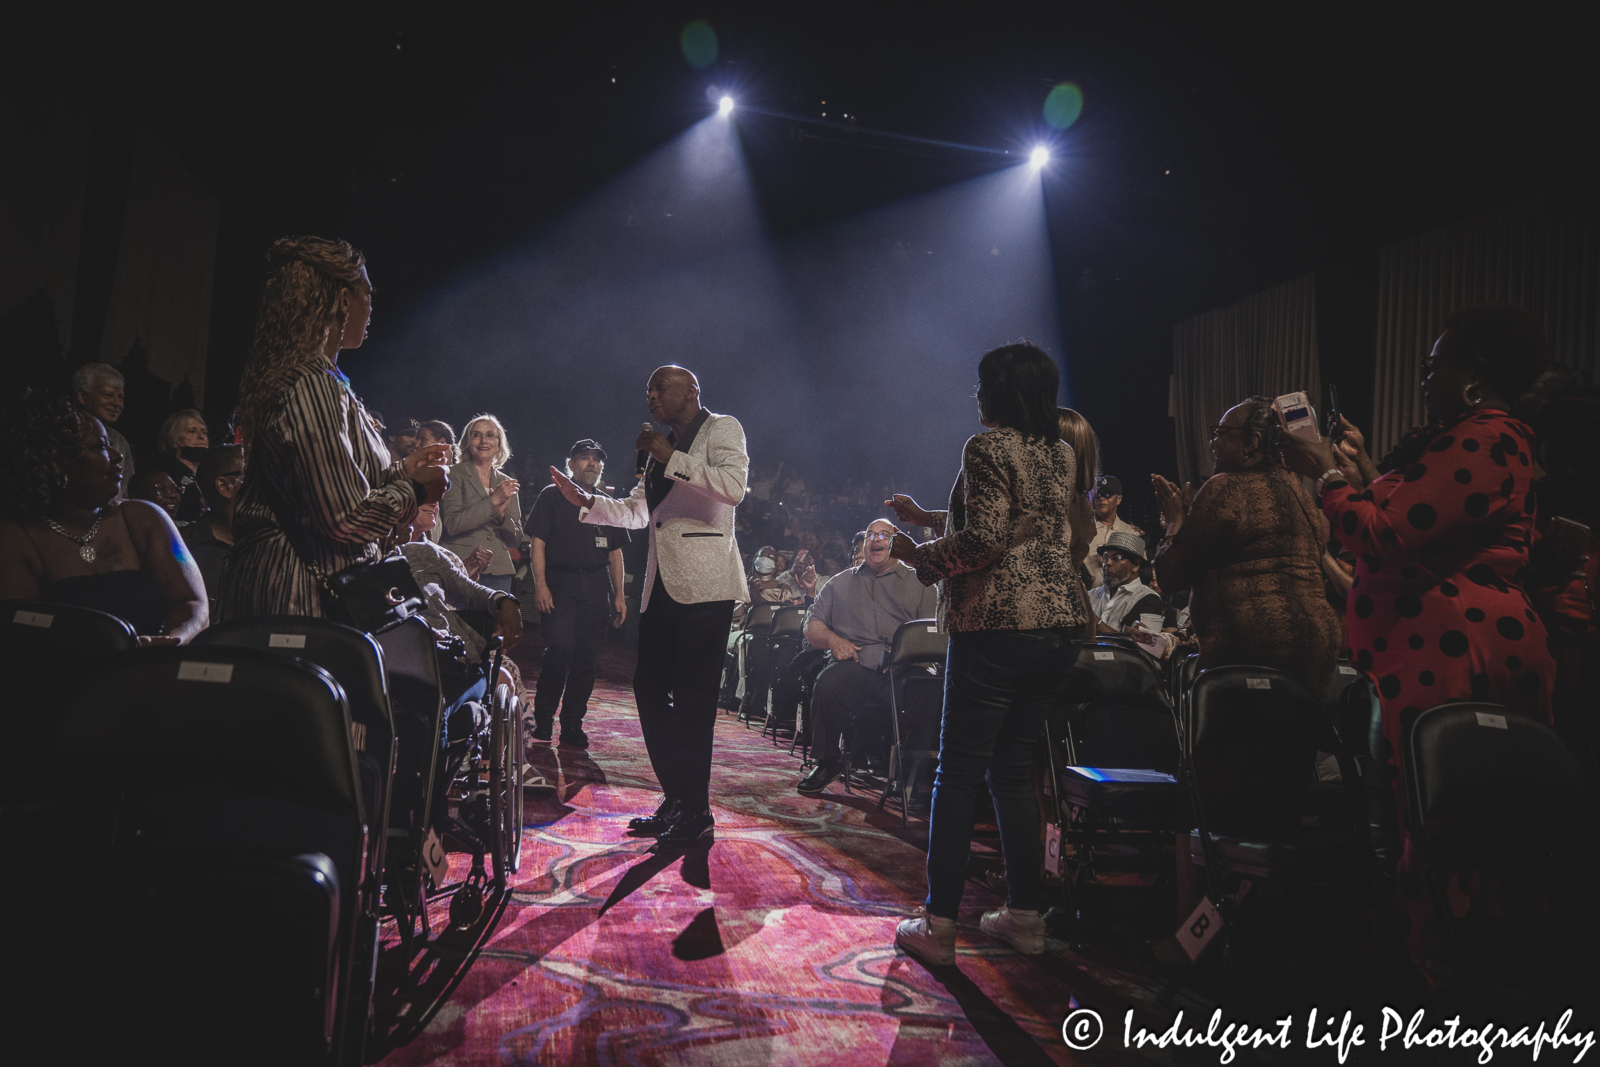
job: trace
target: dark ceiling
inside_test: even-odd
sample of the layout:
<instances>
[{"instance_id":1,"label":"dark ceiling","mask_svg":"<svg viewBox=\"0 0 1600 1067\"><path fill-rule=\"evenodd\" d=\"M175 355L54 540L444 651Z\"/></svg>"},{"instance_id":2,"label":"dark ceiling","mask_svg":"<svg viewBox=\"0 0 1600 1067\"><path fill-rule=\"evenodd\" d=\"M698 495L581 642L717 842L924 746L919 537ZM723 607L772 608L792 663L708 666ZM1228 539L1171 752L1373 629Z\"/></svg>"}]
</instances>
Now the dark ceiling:
<instances>
[{"instance_id":1,"label":"dark ceiling","mask_svg":"<svg viewBox=\"0 0 1600 1067\"><path fill-rule=\"evenodd\" d=\"M743 106L817 120L809 123L746 112L739 131L770 230L781 235L1011 163L1005 158L909 137L1022 152L1045 132L1040 109L1052 84L1071 79L1084 90L1082 118L1056 140L1061 163L1046 192L1067 341L1080 390L1136 395L1148 442L1128 442L1129 463L1171 462L1164 387L1172 322L1306 271L1371 257L1377 247L1588 169L1594 160L1592 41L1574 5L1234 4L889 5L293 3L265 5L66 4L70 25L96 52L98 86L152 115L224 206L211 377L225 383L248 334L261 248L281 232L337 232L383 258L385 301L403 303L564 208L707 113L707 87L733 88ZM721 39L717 64L697 72L682 58L678 33L691 18L709 21ZM854 129L821 123L822 111L853 116ZM1126 357L1146 363L1132 385Z\"/></svg>"}]
</instances>

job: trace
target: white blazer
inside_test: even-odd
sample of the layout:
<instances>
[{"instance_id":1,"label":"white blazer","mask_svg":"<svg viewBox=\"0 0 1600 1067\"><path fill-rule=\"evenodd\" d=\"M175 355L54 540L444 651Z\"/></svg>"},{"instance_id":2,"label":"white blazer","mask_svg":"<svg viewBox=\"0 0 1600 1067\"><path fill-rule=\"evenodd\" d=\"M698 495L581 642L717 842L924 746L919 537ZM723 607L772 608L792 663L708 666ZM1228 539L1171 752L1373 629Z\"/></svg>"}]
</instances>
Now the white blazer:
<instances>
[{"instance_id":1,"label":"white blazer","mask_svg":"<svg viewBox=\"0 0 1600 1067\"><path fill-rule=\"evenodd\" d=\"M745 495L749 463L744 430L735 417L710 414L687 451L675 451L664 471L676 483L653 515L649 512L643 479L626 499L596 497L593 505L581 518L585 522L629 529L649 528L648 560L641 596L641 612L647 608L658 567L664 587L674 600L687 604L724 600L747 601L749 596L735 533L735 510Z\"/></svg>"}]
</instances>

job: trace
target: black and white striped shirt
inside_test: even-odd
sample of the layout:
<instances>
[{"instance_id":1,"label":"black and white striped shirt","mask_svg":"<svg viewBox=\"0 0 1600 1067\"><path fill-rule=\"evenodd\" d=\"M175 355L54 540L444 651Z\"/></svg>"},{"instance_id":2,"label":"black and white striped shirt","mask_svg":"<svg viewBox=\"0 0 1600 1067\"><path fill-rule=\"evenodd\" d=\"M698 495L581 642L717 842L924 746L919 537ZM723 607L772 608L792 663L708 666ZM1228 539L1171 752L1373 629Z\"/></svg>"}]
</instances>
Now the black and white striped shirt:
<instances>
[{"instance_id":1,"label":"black and white striped shirt","mask_svg":"<svg viewBox=\"0 0 1600 1067\"><path fill-rule=\"evenodd\" d=\"M379 542L415 516L415 490L374 430L362 404L330 364L306 367L288 388L282 405L270 414L256 432L234 516L235 550L224 578L218 611L222 620L276 614L314 616L324 615L319 583L304 559L314 559L326 575L380 556Z\"/></svg>"}]
</instances>

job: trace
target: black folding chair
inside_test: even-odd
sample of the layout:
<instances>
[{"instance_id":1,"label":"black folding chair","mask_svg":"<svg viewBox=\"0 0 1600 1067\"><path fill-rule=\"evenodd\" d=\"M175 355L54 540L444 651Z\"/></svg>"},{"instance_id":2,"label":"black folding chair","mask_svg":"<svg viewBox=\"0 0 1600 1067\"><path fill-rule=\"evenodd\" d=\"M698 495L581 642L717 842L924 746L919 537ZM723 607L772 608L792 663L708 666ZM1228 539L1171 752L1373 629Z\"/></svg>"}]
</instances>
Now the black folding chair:
<instances>
[{"instance_id":1,"label":"black folding chair","mask_svg":"<svg viewBox=\"0 0 1600 1067\"><path fill-rule=\"evenodd\" d=\"M785 605L771 602L760 602L751 605L746 616L745 631L740 643L743 664L742 671L744 690L740 706L739 719L747 724L765 719L766 703L774 665L769 644L765 639L771 634L773 621Z\"/></svg>"},{"instance_id":2,"label":"black folding chair","mask_svg":"<svg viewBox=\"0 0 1600 1067\"><path fill-rule=\"evenodd\" d=\"M776 680L783 668L792 662L804 645L803 632L807 608L796 605L785 605L774 615L769 632L764 639L768 647L767 657L770 665L764 703L767 712L763 730L763 737L770 731L775 747L781 732L785 729L792 731L798 730L798 709L792 706L778 707L776 703Z\"/></svg>"},{"instance_id":3,"label":"black folding chair","mask_svg":"<svg viewBox=\"0 0 1600 1067\"><path fill-rule=\"evenodd\" d=\"M1229 927L1236 925L1244 882L1266 879L1295 884L1300 901L1310 900L1303 891L1314 885L1343 884L1365 875L1358 836L1347 830L1328 831L1303 825L1308 791L1314 779L1314 755L1325 728L1325 704L1283 673L1263 667L1234 665L1202 671L1191 690L1182 727L1184 757L1180 773L1191 800L1196 827L1190 834L1190 859L1204 867L1209 895Z\"/></svg>"},{"instance_id":4,"label":"black folding chair","mask_svg":"<svg viewBox=\"0 0 1600 1067\"><path fill-rule=\"evenodd\" d=\"M78 689L92 679L115 653L137 648L137 638L131 626L120 618L92 609L41 601L0 601L0 669L8 686L1 721L8 741L0 758L0 806L5 810L6 836L16 843L33 835L25 814L33 804L46 800L58 785L61 773L51 763L62 755L44 744L55 718Z\"/></svg>"},{"instance_id":5,"label":"black folding chair","mask_svg":"<svg viewBox=\"0 0 1600 1067\"><path fill-rule=\"evenodd\" d=\"M233 1062L309 1063L348 1053L335 1045L351 994L358 902L366 891L364 861L368 838L346 700L338 683L322 669L261 650L219 647L145 649L121 654L69 706L55 738L81 769L70 806L84 836L100 847L95 906L64 917L93 950L67 958L99 958L110 973L139 975L114 998L119 1046L148 1051L161 1062L203 1062L224 1047ZM102 899L118 900L119 907L106 914ZM63 886L63 903L76 895Z\"/></svg>"},{"instance_id":6,"label":"black folding chair","mask_svg":"<svg viewBox=\"0 0 1600 1067\"><path fill-rule=\"evenodd\" d=\"M1060 697L1065 710L1064 753L1050 750L1046 790L1056 795L1062 842L1062 877L1072 898L1101 874L1112 872L1147 874L1158 880L1171 868L1172 844L1176 833L1178 740L1169 688L1160 663L1136 647L1100 639L1077 646Z\"/></svg>"},{"instance_id":7,"label":"black folding chair","mask_svg":"<svg viewBox=\"0 0 1600 1067\"><path fill-rule=\"evenodd\" d=\"M352 725L352 742L359 771L364 809L371 820L365 887L359 904L353 981L369 984L353 991L344 1025L350 1028L348 1040L356 1042L358 1051L364 1051L371 991L370 984L378 953L377 927L382 902L378 896L385 865L391 797L397 746L382 652L374 638L364 632L327 619L299 616L271 616L222 622L201 632L190 645L195 648L216 647L253 648L312 663L331 674L346 694Z\"/></svg>"},{"instance_id":8,"label":"black folding chair","mask_svg":"<svg viewBox=\"0 0 1600 1067\"><path fill-rule=\"evenodd\" d=\"M1435 910L1435 926L1422 930L1428 969L1447 978L1466 978L1471 987L1570 1002L1576 981L1594 982L1590 965L1597 940L1592 900L1595 868L1596 793L1577 759L1551 727L1503 706L1475 701L1439 705L1402 724L1401 750L1411 832ZM1455 918L1446 885L1453 872L1476 871L1484 883L1513 878L1547 897L1544 914L1488 915L1477 907L1464 918Z\"/></svg>"},{"instance_id":9,"label":"black folding chair","mask_svg":"<svg viewBox=\"0 0 1600 1067\"><path fill-rule=\"evenodd\" d=\"M424 854L436 792L448 788L449 782L437 781L443 732L443 683L434 634L423 619L415 616L375 637L383 653L398 750L387 832L389 843L385 880L388 890L385 903L397 919L400 935L409 944L419 923L424 936L429 929L426 905Z\"/></svg>"},{"instance_id":10,"label":"black folding chair","mask_svg":"<svg viewBox=\"0 0 1600 1067\"><path fill-rule=\"evenodd\" d=\"M916 768L921 760L938 761L938 749L908 747L907 736L926 736L932 723L932 735L937 741L943 706L944 668L948 655L949 637L940 631L934 619L918 619L901 624L896 630L885 665L889 675L892 736L888 773L878 806L883 808L892 790L900 795L903 828L909 825L908 806ZM847 763L844 779L848 784L849 768Z\"/></svg>"}]
</instances>

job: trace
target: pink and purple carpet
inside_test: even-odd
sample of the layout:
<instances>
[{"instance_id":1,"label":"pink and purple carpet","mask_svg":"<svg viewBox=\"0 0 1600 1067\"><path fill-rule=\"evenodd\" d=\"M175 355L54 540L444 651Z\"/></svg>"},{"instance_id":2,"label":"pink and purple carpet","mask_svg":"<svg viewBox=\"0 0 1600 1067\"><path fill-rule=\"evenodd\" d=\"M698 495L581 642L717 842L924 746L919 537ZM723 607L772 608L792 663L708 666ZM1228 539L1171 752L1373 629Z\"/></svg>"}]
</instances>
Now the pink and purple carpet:
<instances>
[{"instance_id":1,"label":"pink and purple carpet","mask_svg":"<svg viewBox=\"0 0 1600 1067\"><path fill-rule=\"evenodd\" d=\"M558 789L529 797L521 868L492 930L456 945L448 932L421 956L396 961L398 945L386 944L386 969L408 975L406 1004L380 998L379 1010L399 1017L386 1064L719 1065L1041 1064L1074 1062L1061 1034L1062 1020L1083 1002L1144 999L1121 975L1061 949L1028 959L977 932L978 915L1000 903L991 892L969 882L957 968L933 972L893 947L894 923L914 909L923 893L926 823L915 819L904 833L897 812L879 812L875 795L846 794L837 783L821 799L798 796L799 759L725 714L718 720L713 788L716 844L666 859L651 854L652 840L626 837L626 819L652 810L658 800L629 691L602 681L590 706L588 751L530 743L528 761ZM1099 1062L1131 1057L1108 1043L1093 1056ZM435 929L445 926L441 903Z\"/></svg>"}]
</instances>

